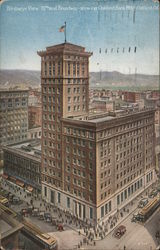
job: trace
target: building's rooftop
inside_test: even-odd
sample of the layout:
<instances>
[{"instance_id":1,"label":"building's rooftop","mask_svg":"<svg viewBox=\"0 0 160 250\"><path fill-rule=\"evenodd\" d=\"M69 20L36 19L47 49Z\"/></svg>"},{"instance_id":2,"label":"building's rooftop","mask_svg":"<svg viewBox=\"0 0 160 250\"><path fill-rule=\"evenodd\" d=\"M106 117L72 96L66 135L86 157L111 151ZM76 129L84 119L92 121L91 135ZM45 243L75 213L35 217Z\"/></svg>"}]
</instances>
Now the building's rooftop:
<instances>
[{"instance_id":1,"label":"building's rooftop","mask_svg":"<svg viewBox=\"0 0 160 250\"><path fill-rule=\"evenodd\" d=\"M1 216L0 218L0 234L2 234L6 232L12 228L5 220L1 219Z\"/></svg>"},{"instance_id":2,"label":"building's rooftop","mask_svg":"<svg viewBox=\"0 0 160 250\"><path fill-rule=\"evenodd\" d=\"M42 56L46 56L44 55L55 53L53 54L61 53L63 51L67 52L71 52L73 54L78 52L80 54L87 56L91 56L92 54L92 52L87 52L85 51L85 47L84 47L77 45L66 42L66 43L59 44L47 47L46 50L47 51L37 51L38 55Z\"/></svg>"},{"instance_id":3,"label":"building's rooftop","mask_svg":"<svg viewBox=\"0 0 160 250\"><path fill-rule=\"evenodd\" d=\"M95 123L107 121L114 119L116 118L112 116L104 116L106 117L101 117L90 119L87 121Z\"/></svg>"},{"instance_id":4,"label":"building's rooftop","mask_svg":"<svg viewBox=\"0 0 160 250\"><path fill-rule=\"evenodd\" d=\"M3 92L9 93L12 92L27 92L30 90L26 88L25 89L21 88L0 88L0 93Z\"/></svg>"},{"instance_id":5,"label":"building's rooftop","mask_svg":"<svg viewBox=\"0 0 160 250\"><path fill-rule=\"evenodd\" d=\"M7 208L1 204L0 205L0 230L1 240L5 239L9 237L14 234L14 233L20 231L18 230L22 229L23 225L16 220L15 221L14 214L14 213L12 214L11 210Z\"/></svg>"},{"instance_id":6,"label":"building's rooftop","mask_svg":"<svg viewBox=\"0 0 160 250\"><path fill-rule=\"evenodd\" d=\"M155 109L153 108L145 108L147 109L135 110L118 110L109 112L93 114L86 118L87 117L81 118L83 117L71 117L63 118L62 120L65 122L70 122L77 125L84 126L93 126L95 127L100 126L105 123L110 126L113 120L114 122L114 123L118 125L119 119L124 122L124 120L128 119L128 122L134 115L135 119L137 115L138 118L147 112L155 112Z\"/></svg>"},{"instance_id":7,"label":"building's rooftop","mask_svg":"<svg viewBox=\"0 0 160 250\"><path fill-rule=\"evenodd\" d=\"M23 142L10 145L4 147L4 149L7 148L5 149L13 150L13 152L17 152L26 156L27 158L28 156L33 158L37 160L40 160L41 156L41 143L40 139L35 139L33 140L28 140Z\"/></svg>"}]
</instances>

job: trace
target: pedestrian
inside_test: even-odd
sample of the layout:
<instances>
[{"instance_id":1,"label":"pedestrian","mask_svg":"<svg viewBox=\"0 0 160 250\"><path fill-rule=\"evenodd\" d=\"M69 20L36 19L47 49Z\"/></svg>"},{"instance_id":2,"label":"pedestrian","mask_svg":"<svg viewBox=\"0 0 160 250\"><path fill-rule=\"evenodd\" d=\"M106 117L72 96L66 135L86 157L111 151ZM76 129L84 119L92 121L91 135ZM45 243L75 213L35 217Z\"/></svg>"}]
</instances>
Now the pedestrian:
<instances>
[{"instance_id":1,"label":"pedestrian","mask_svg":"<svg viewBox=\"0 0 160 250\"><path fill-rule=\"evenodd\" d=\"M124 250L126 250L126 246L124 244Z\"/></svg>"}]
</instances>

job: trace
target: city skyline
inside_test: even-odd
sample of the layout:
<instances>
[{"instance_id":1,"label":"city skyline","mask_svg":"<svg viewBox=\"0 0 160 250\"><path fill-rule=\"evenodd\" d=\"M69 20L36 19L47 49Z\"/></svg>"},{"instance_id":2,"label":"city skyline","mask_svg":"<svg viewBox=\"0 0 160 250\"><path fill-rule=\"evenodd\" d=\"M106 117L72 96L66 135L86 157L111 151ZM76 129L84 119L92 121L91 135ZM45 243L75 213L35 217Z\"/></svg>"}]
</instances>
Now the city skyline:
<instances>
[{"instance_id":1,"label":"city skyline","mask_svg":"<svg viewBox=\"0 0 160 250\"><path fill-rule=\"evenodd\" d=\"M151 1L114 1L110 2L100 1L80 1L77 3L73 1L44 1L38 2L24 1L22 2L18 1L7 1L1 5L1 60L0 69L19 69L40 70L40 61L36 53L37 50L43 50L47 46L64 43L64 34L59 32L59 28L67 21L67 42L79 45L82 44L89 51L94 52L90 62L90 71L118 71L122 73L128 74L140 73L157 75L159 72L159 62L158 55L159 47L158 38L159 34L158 25L158 3Z\"/></svg>"}]
</instances>

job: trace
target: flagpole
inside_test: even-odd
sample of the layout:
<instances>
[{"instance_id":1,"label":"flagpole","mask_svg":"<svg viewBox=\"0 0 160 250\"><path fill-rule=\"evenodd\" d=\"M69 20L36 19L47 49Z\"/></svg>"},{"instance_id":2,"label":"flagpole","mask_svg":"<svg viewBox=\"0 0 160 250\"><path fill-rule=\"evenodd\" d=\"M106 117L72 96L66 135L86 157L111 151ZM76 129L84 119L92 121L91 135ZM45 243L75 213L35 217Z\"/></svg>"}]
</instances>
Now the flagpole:
<instances>
[{"instance_id":1,"label":"flagpole","mask_svg":"<svg viewBox=\"0 0 160 250\"><path fill-rule=\"evenodd\" d=\"M65 23L65 44L66 42L66 21Z\"/></svg>"}]
</instances>

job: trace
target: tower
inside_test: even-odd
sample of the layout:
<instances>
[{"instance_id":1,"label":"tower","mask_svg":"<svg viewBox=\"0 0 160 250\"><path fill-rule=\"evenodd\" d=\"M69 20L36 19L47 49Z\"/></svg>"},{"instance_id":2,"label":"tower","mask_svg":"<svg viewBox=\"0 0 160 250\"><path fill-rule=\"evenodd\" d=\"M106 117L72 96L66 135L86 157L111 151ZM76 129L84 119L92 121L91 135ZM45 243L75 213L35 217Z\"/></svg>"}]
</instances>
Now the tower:
<instances>
[{"instance_id":1,"label":"tower","mask_svg":"<svg viewBox=\"0 0 160 250\"><path fill-rule=\"evenodd\" d=\"M68 43L63 43L55 46L47 47L45 51L39 51L38 54L41 58L41 80L42 102L42 187L44 182L51 186L63 190L64 186L63 176L64 168L62 153L63 151L62 118L73 117L79 116L83 119L87 118L89 106L89 58L93 53L86 52L84 47L79 46ZM44 196L51 195L51 202L55 203L55 199L54 192L50 194L47 194L47 188L44 191Z\"/></svg>"}]
</instances>

